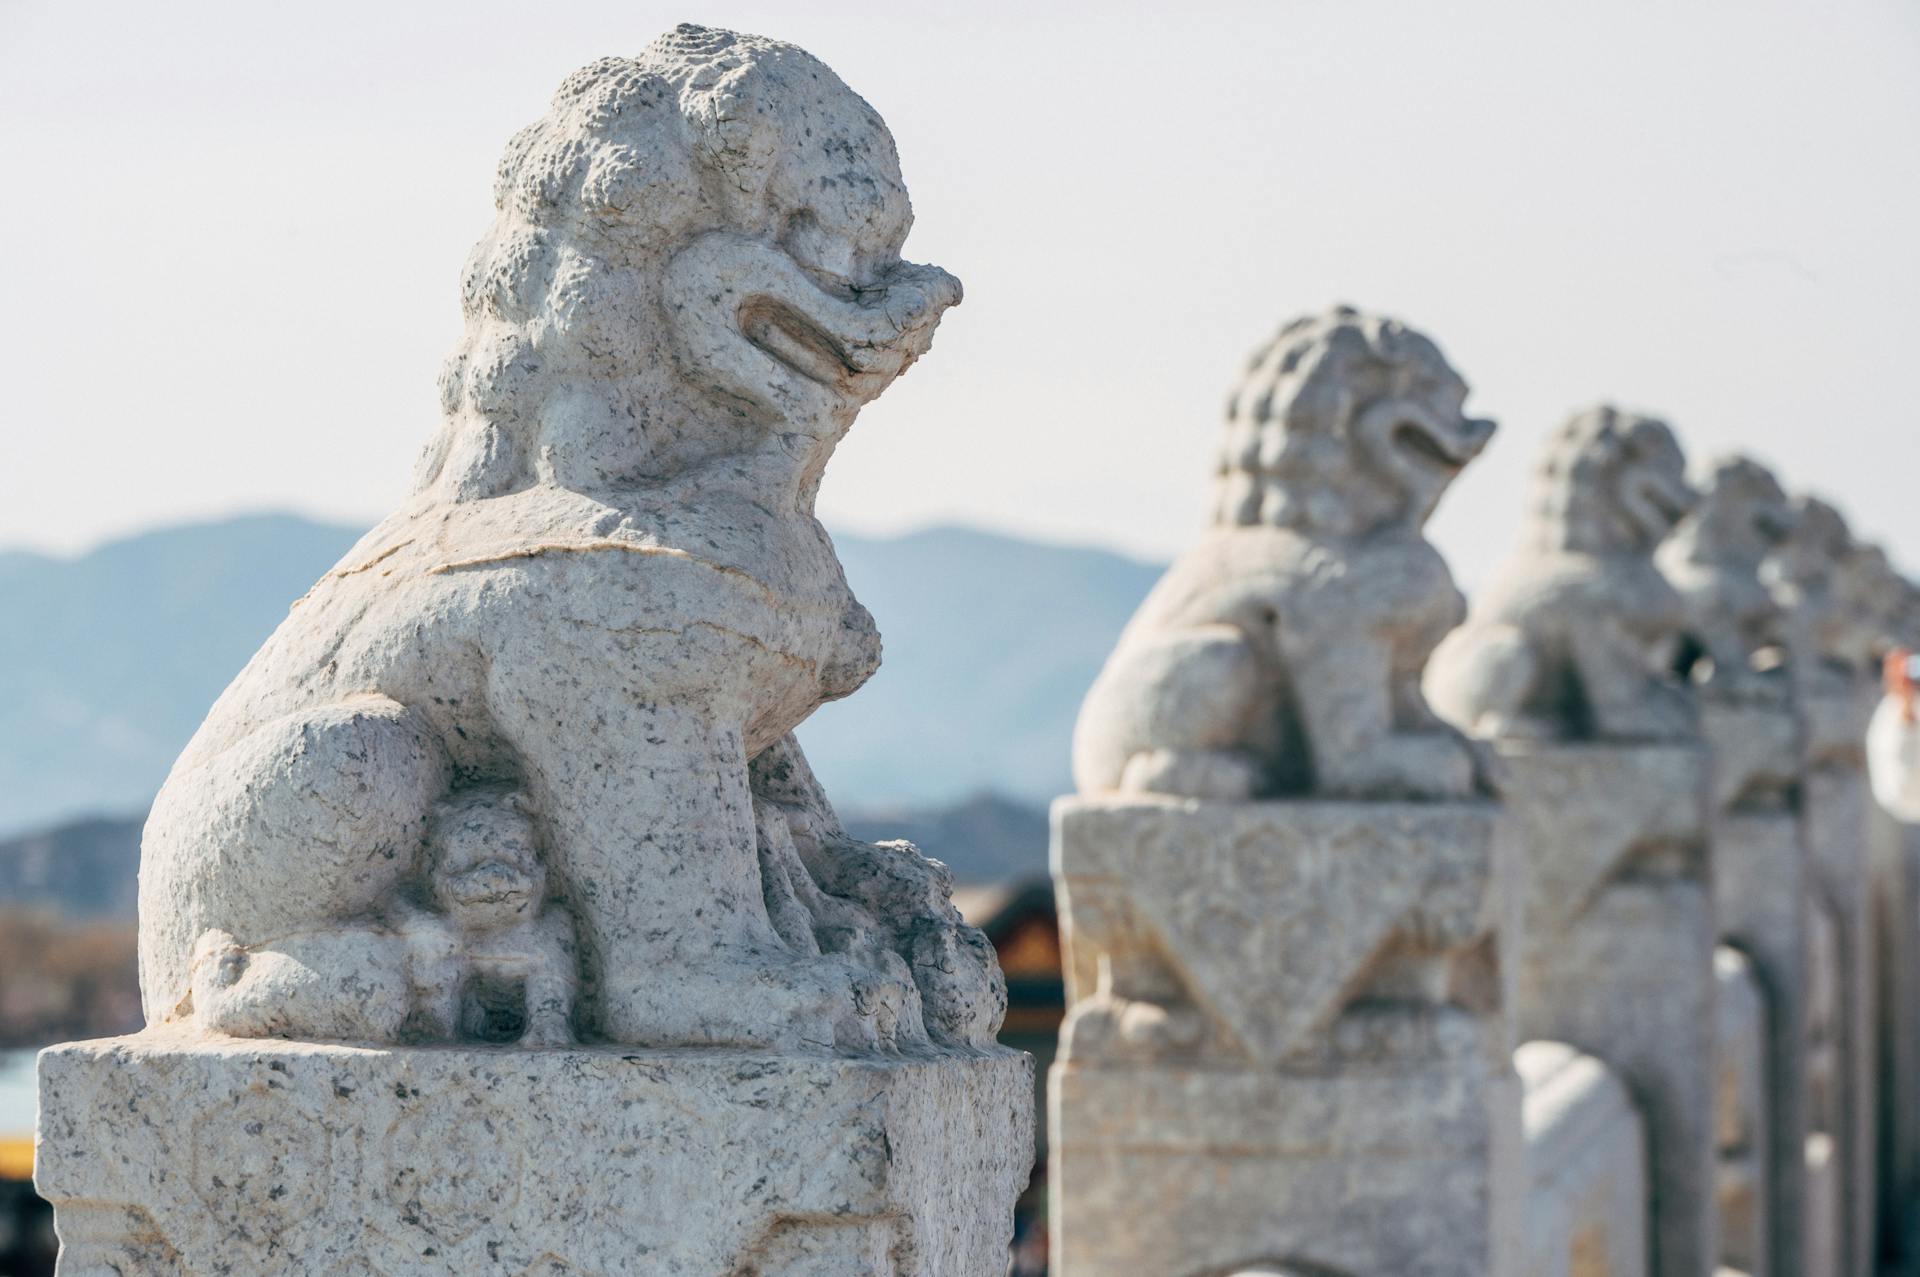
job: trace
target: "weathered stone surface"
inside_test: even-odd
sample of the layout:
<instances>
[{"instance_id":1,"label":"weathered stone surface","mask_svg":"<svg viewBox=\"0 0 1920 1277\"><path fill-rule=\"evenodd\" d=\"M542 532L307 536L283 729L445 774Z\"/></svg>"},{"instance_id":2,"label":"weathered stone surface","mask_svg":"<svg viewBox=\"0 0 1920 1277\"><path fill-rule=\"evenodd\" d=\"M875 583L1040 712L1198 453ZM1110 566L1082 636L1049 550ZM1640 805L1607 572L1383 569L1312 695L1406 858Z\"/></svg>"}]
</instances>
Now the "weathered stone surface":
<instances>
[{"instance_id":1,"label":"weathered stone surface","mask_svg":"<svg viewBox=\"0 0 1920 1277\"><path fill-rule=\"evenodd\" d=\"M1261 1261L1351 1273L1462 1274L1508 1271L1495 1197L1497 1176L1518 1174L1517 1102L1493 949L1504 821L1492 804L1251 803L1085 797L1056 803L1054 867L1065 920L1071 1008L1053 1078L1051 1147L1056 1265L1064 1275L1204 1274Z\"/></svg>"},{"instance_id":2,"label":"weathered stone surface","mask_svg":"<svg viewBox=\"0 0 1920 1277\"><path fill-rule=\"evenodd\" d=\"M1715 1139L1719 1160L1718 1191L1721 1265L1752 1277L1770 1277L1774 1274L1770 1143L1767 1003L1753 964L1741 951L1722 944L1716 952L1718 1038Z\"/></svg>"},{"instance_id":3,"label":"weathered stone surface","mask_svg":"<svg viewBox=\"0 0 1920 1277\"><path fill-rule=\"evenodd\" d=\"M1442 1017L1426 1058L1389 1067L1354 1067L1304 1075L1194 1066L1152 1069L1056 1065L1053 1076L1053 1197L1057 1272L1115 1277L1203 1277L1275 1266L1286 1272L1451 1277L1524 1270L1497 1267L1492 1226L1496 1175L1518 1177L1518 1098L1509 1066L1495 1064L1470 1017Z\"/></svg>"},{"instance_id":4,"label":"weathered stone surface","mask_svg":"<svg viewBox=\"0 0 1920 1277\"><path fill-rule=\"evenodd\" d=\"M1522 1271L1532 1277L1644 1277L1648 1270L1646 1149L1642 1119L1625 1087L1602 1062L1562 1043L1538 1041L1521 1045L1514 1059L1523 1084L1526 1161L1526 1262Z\"/></svg>"},{"instance_id":5,"label":"weathered stone surface","mask_svg":"<svg viewBox=\"0 0 1920 1277\"><path fill-rule=\"evenodd\" d=\"M1520 943L1507 949L1516 987L1512 1011L1517 1034L1569 1044L1606 1062L1626 1083L1645 1113L1652 1192L1653 1272L1661 1276L1711 1271L1717 1254L1713 1124L1716 1046L1714 948L1717 935L1709 870L1706 751L1696 746L1572 745L1509 741L1500 746L1508 776L1502 790L1519 823L1526 884Z\"/></svg>"},{"instance_id":6,"label":"weathered stone surface","mask_svg":"<svg viewBox=\"0 0 1920 1277\"><path fill-rule=\"evenodd\" d=\"M1395 322L1340 308L1286 325L1255 357L1231 401L1220 453L1214 529L1168 571L1126 629L1082 708L1074 740L1075 779L1080 792L1159 793L1217 799L1313 794L1350 798L1464 798L1480 791L1470 744L1431 715L1418 680L1431 649L1459 620L1464 606L1446 565L1420 530L1455 473L1485 446L1495 426L1462 413L1467 387L1427 338Z\"/></svg>"},{"instance_id":7,"label":"weathered stone surface","mask_svg":"<svg viewBox=\"0 0 1920 1277\"><path fill-rule=\"evenodd\" d=\"M630 1274L652 1277L901 1277L909 1273L975 1277L1003 1270L1012 1201L1026 1181L1031 1135L1029 1059L1000 1048L912 1057L775 1055L729 1050L370 1048L229 1039L185 1040L177 1031L51 1048L42 1057L37 1185L56 1205L65 1249L62 1272L200 1277L336 1272L411 1275Z\"/></svg>"}]
</instances>

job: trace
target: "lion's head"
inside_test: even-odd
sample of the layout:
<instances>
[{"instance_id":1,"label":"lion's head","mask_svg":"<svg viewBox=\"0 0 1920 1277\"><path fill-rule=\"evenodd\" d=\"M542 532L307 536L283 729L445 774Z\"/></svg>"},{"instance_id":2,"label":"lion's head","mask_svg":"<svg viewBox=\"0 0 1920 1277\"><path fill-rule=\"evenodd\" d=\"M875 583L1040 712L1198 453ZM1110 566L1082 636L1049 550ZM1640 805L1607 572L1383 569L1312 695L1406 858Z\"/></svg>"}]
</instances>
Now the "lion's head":
<instances>
[{"instance_id":1,"label":"lion's head","mask_svg":"<svg viewBox=\"0 0 1920 1277\"><path fill-rule=\"evenodd\" d=\"M1683 552L1691 561L1756 571L1767 555L1775 551L1793 531L1797 518L1792 501L1769 468L1745 456L1729 456L1715 460L1700 486L1700 501L1674 530L1668 541L1676 553Z\"/></svg>"},{"instance_id":2,"label":"lion's head","mask_svg":"<svg viewBox=\"0 0 1920 1277\"><path fill-rule=\"evenodd\" d=\"M1455 474L1487 445L1496 425L1463 414L1468 388L1431 340L1395 321L1339 306L1323 314L1294 320L1254 356L1231 398L1217 468L1216 524L1276 526L1351 537L1388 525L1416 529L1424 523Z\"/></svg>"},{"instance_id":3,"label":"lion's head","mask_svg":"<svg viewBox=\"0 0 1920 1277\"><path fill-rule=\"evenodd\" d=\"M1794 529L1762 564L1761 574L1782 610L1792 620L1796 638L1796 657L1803 661L1826 661L1846 647L1851 623L1839 590L1839 569L1855 547L1847 521L1834 506L1816 497L1802 497L1794 503Z\"/></svg>"},{"instance_id":4,"label":"lion's head","mask_svg":"<svg viewBox=\"0 0 1920 1277\"><path fill-rule=\"evenodd\" d=\"M1603 405L1575 414L1548 443L1536 472L1532 517L1538 549L1600 553L1649 554L1695 506L1697 494L1686 478L1686 457L1666 422Z\"/></svg>"},{"instance_id":5,"label":"lion's head","mask_svg":"<svg viewBox=\"0 0 1920 1277\"><path fill-rule=\"evenodd\" d=\"M874 110L806 51L769 39L682 25L635 58L601 59L563 82L547 115L509 142L495 186L496 224L470 255L462 290L466 329L441 378L445 423L423 459L416 487L446 501L493 496L541 481L586 491L612 491L657 481L719 457L758 454L791 474L796 500L807 509L828 455L857 412L926 350L941 313L960 299L959 283L943 271L899 259L912 217L891 134Z\"/></svg>"}]
</instances>

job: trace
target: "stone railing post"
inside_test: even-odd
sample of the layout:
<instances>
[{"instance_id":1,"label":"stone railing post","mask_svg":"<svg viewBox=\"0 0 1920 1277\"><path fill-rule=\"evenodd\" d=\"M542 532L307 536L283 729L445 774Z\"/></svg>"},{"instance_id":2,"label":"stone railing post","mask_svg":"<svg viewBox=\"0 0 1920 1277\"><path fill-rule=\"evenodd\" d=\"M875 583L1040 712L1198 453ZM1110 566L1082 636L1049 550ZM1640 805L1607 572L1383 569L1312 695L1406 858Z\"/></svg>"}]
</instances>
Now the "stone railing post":
<instances>
[{"instance_id":1,"label":"stone railing post","mask_svg":"<svg viewBox=\"0 0 1920 1277\"><path fill-rule=\"evenodd\" d=\"M1228 415L1214 530L1168 572L1131 623L1084 704L1074 745L1078 795L1055 805L1053 860L1067 950L1070 1006L1050 1095L1053 1270L1059 1277L1196 1277L1293 1271L1349 1277L1483 1277L1512 1273L1517 1219L1502 1214L1501 1190L1519 1183L1519 1111L1497 947L1506 825L1485 794L1476 750L1427 711L1417 682L1427 654L1463 608L1444 564L1419 529L1452 474L1484 445L1493 426L1461 415L1465 387L1428 340L1397 324L1344 309L1289 325L1259 354Z\"/></svg>"},{"instance_id":2,"label":"stone railing post","mask_svg":"<svg viewBox=\"0 0 1920 1277\"><path fill-rule=\"evenodd\" d=\"M1869 773L1875 800L1874 890L1880 1018L1881 1107L1883 1114L1880 1179L1884 1260L1909 1263L1920 1258L1920 1221L1911 1220L1920 1191L1920 684L1916 683L1911 643L1920 632L1920 587L1900 580L1887 613L1887 636L1898 644L1883 656L1884 693L1873 715L1868 734Z\"/></svg>"},{"instance_id":3,"label":"stone railing post","mask_svg":"<svg viewBox=\"0 0 1920 1277\"><path fill-rule=\"evenodd\" d=\"M1810 1246L1816 1255L1815 1275L1827 1270L1853 1277L1873 1277L1878 1249L1878 1031L1874 992L1873 803L1865 767L1865 734L1877 691L1875 651L1880 639L1878 589L1887 583L1885 557L1855 542L1838 512L1823 501L1803 497L1796 505L1794 531L1765 564L1764 574L1788 621L1793 686L1805 734L1803 829L1809 855L1812 906L1828 914L1832 953L1834 1077L1829 1097L1833 1142L1810 1150L1809 1175L1820 1157L1830 1157L1841 1207L1833 1236L1812 1235Z\"/></svg>"},{"instance_id":4,"label":"stone railing post","mask_svg":"<svg viewBox=\"0 0 1920 1277\"><path fill-rule=\"evenodd\" d=\"M1519 550L1476 597L1469 618L1436 650L1425 680L1429 699L1448 720L1496 744L1504 768L1499 791L1516 814L1524 863L1524 921L1509 955L1514 967L1513 1017L1519 1037L1567 1043L1616 1069L1645 1111L1650 1169L1654 1277L1705 1277L1717 1268L1715 1098L1715 929L1709 844L1709 760L1691 695L1659 665L1685 620L1682 601L1651 561L1652 550L1694 503L1681 450L1665 424L1603 407L1577 416L1553 438L1538 469L1531 516Z\"/></svg>"},{"instance_id":5,"label":"stone railing post","mask_svg":"<svg viewBox=\"0 0 1920 1277\"><path fill-rule=\"evenodd\" d=\"M496 224L468 261L465 336L441 380L446 416L407 501L314 587L215 706L157 798L142 841L140 946L147 1031L129 1038L52 1047L41 1056L37 1185L55 1205L67 1274L553 1277L574 1274L980 1277L1005 1271L1014 1202L1032 1164L1030 1061L994 1044L1006 997L990 945L953 910L947 871L903 843L865 844L845 834L790 734L817 705L856 690L878 665L878 637L812 511L822 466L857 413L925 350L959 283L897 256L911 217L891 137L869 105L798 47L683 25L634 58L602 59L566 80L546 116L515 137L498 173Z\"/></svg>"},{"instance_id":6,"label":"stone railing post","mask_svg":"<svg viewBox=\"0 0 1920 1277\"><path fill-rule=\"evenodd\" d=\"M1790 632L1780 606L1760 572L1796 524L1793 504L1772 473L1749 458L1717 460L1701 483L1701 499L1662 544L1655 561L1685 602L1685 627L1675 665L1699 693L1703 731L1713 753L1713 898L1720 936L1753 966L1748 976L1764 992L1765 1098L1749 1150L1765 1199L1724 1210L1722 1259L1752 1277L1797 1277L1806 1271L1807 1017L1807 896L1811 886L1799 815L1804 751L1785 661ZM1722 1077L1744 1081L1750 1070L1726 1061Z\"/></svg>"}]
</instances>

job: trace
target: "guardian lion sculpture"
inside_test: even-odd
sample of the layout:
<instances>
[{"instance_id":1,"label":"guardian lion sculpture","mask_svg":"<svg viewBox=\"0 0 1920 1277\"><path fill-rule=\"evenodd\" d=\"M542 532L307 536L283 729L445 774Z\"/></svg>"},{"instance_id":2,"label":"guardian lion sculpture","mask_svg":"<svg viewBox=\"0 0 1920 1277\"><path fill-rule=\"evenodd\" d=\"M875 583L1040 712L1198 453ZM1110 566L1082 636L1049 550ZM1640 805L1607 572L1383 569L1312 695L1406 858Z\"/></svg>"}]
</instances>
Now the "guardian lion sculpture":
<instances>
[{"instance_id":1,"label":"guardian lion sculpture","mask_svg":"<svg viewBox=\"0 0 1920 1277\"><path fill-rule=\"evenodd\" d=\"M1881 648L1899 627L1899 618L1906 605L1906 592L1880 548L1858 541L1837 508L1817 497L1803 496L1794 504L1794 527L1761 564L1761 577L1784 617L1794 679L1802 696L1847 698L1877 672Z\"/></svg>"},{"instance_id":2,"label":"guardian lion sculpture","mask_svg":"<svg viewBox=\"0 0 1920 1277\"><path fill-rule=\"evenodd\" d=\"M1283 795L1440 799L1471 795L1482 779L1471 745L1429 712L1418 682L1428 654L1465 611L1446 564L1420 531L1447 486L1490 439L1495 425L1462 412L1468 388L1429 339L1397 322L1343 307L1287 324L1254 358L1230 402L1219 462L1213 532L1169 569L1130 623L1083 705L1074 741L1075 779L1082 793L1120 791L1228 799Z\"/></svg>"},{"instance_id":3,"label":"guardian lion sculpture","mask_svg":"<svg viewBox=\"0 0 1920 1277\"><path fill-rule=\"evenodd\" d=\"M1760 576L1763 564L1790 536L1797 521L1792 502L1770 470L1749 458L1734 456L1716 461L1700 489L1700 502L1678 524L1656 553L1656 563L1681 595L1687 608L1687 647L1679 656L1684 670L1721 697L1757 699L1772 703L1784 700L1785 619L1779 604Z\"/></svg>"},{"instance_id":4,"label":"guardian lion sculpture","mask_svg":"<svg viewBox=\"0 0 1920 1277\"><path fill-rule=\"evenodd\" d=\"M1477 598L1466 623L1440 644L1427 671L1425 688L1437 712L1463 730L1484 738L1633 741L1687 740L1698 735L1697 707L1671 671L1675 647L1687 624L1686 604L1653 564L1653 551L1692 508L1697 495L1685 477L1685 456L1666 423L1603 406L1577 414L1552 437L1537 470L1534 497L1519 549Z\"/></svg>"},{"instance_id":5,"label":"guardian lion sculpture","mask_svg":"<svg viewBox=\"0 0 1920 1277\"><path fill-rule=\"evenodd\" d=\"M145 828L140 902L142 985L149 1021L288 1036L411 1040L481 1023L500 1041L524 1018L538 1040L868 1048L990 1041L1005 992L986 940L958 920L945 869L902 844L861 845L843 833L789 734L815 707L859 688L879 663L879 638L812 510L825 464L857 413L920 357L961 288L950 274L900 259L912 217L892 138L876 112L810 54L770 40L683 25L636 57L600 60L565 80L545 117L512 139L498 172L495 221L464 272L465 332L442 377L444 422L423 456L411 497L317 583L220 699L173 769ZM464 866L505 883L461 886L495 914L462 924L430 880L433 814L477 793L511 793L528 823L508 860ZM483 1005L458 1005L465 972L484 976ZM543 881L548 905L521 899ZM579 967L554 978L560 954Z\"/></svg>"}]
</instances>

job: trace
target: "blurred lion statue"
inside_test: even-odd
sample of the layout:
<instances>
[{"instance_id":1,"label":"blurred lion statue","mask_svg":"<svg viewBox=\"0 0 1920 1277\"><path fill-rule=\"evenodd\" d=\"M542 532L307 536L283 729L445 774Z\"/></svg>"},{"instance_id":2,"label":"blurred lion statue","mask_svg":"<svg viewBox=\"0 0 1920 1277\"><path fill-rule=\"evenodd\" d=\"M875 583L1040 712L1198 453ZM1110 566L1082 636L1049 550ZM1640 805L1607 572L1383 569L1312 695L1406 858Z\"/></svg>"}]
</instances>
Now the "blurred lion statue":
<instances>
[{"instance_id":1,"label":"blurred lion statue","mask_svg":"<svg viewBox=\"0 0 1920 1277\"><path fill-rule=\"evenodd\" d=\"M1551 438L1536 471L1534 496L1519 548L1478 596L1466 623L1443 641L1427 671L1426 692L1437 710L1462 729L1487 738L1660 741L1692 738L1698 730L1696 705L1673 673L1675 650L1689 624L1686 603L1653 562L1654 551L1695 505L1696 493L1687 481L1685 457L1670 427L1658 420L1603 406L1577 414Z\"/></svg>"},{"instance_id":2,"label":"blurred lion statue","mask_svg":"<svg viewBox=\"0 0 1920 1277\"><path fill-rule=\"evenodd\" d=\"M1466 385L1429 339L1397 322L1343 307L1288 323L1254 358L1229 404L1217 475L1214 529L1166 573L1134 616L1083 705L1074 740L1074 775L1081 792L1160 793L1222 800L1309 793L1354 798L1457 798L1475 793L1482 779L1472 747L1428 710L1418 682L1430 651L1464 614L1464 601L1422 527L1449 483L1492 437L1494 423L1465 416Z\"/></svg>"}]
</instances>

